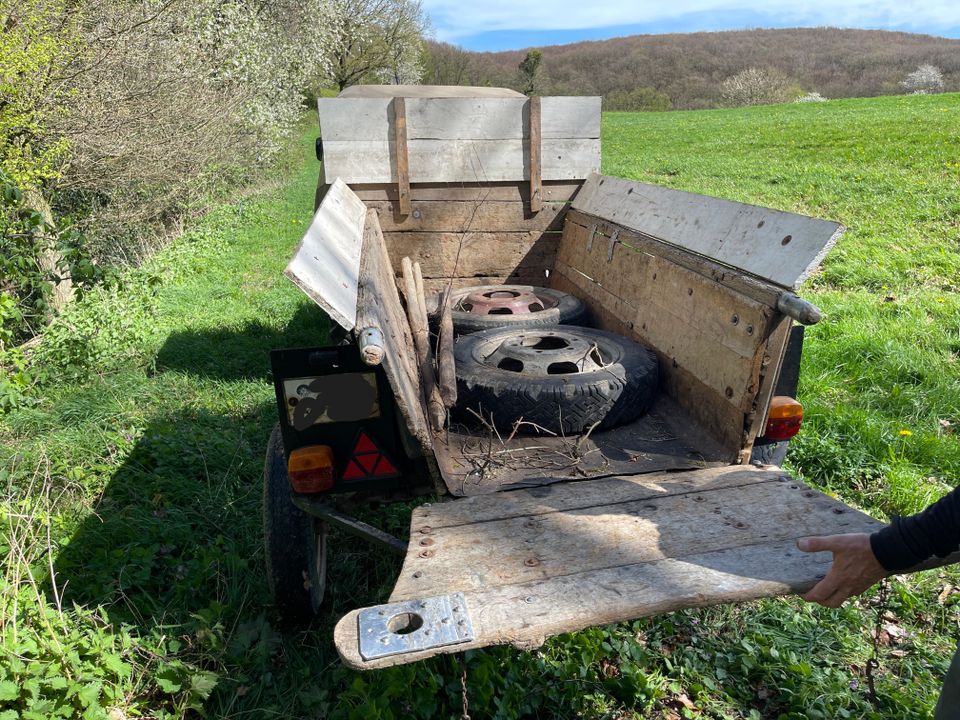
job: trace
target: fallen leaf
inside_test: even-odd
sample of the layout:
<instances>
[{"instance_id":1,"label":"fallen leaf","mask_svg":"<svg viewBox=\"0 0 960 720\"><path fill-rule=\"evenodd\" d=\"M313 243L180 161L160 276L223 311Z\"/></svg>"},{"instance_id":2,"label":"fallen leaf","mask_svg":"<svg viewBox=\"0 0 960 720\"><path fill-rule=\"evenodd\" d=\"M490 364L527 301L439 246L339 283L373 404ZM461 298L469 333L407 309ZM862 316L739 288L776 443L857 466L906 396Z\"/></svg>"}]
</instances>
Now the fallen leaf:
<instances>
[{"instance_id":1,"label":"fallen leaf","mask_svg":"<svg viewBox=\"0 0 960 720\"><path fill-rule=\"evenodd\" d=\"M940 605L944 605L946 601L954 591L955 589L953 585L948 583L944 586L942 590L939 594L937 600Z\"/></svg>"}]
</instances>

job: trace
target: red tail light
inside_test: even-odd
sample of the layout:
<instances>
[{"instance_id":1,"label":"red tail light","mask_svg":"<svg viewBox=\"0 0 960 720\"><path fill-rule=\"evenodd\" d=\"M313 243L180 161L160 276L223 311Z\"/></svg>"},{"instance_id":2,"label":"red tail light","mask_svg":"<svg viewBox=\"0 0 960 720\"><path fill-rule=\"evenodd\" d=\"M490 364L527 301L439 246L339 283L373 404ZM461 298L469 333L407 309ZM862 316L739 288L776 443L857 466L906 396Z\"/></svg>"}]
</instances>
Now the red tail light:
<instances>
[{"instance_id":1,"label":"red tail light","mask_svg":"<svg viewBox=\"0 0 960 720\"><path fill-rule=\"evenodd\" d=\"M788 440L793 437L799 432L803 417L803 406L793 398L782 396L775 396L771 401L766 427L763 437L768 440L779 441Z\"/></svg>"},{"instance_id":2,"label":"red tail light","mask_svg":"<svg viewBox=\"0 0 960 720\"><path fill-rule=\"evenodd\" d=\"M315 445L300 448L291 452L288 461L288 473L292 487L298 493L315 493L327 490L333 486L335 481L334 470L334 455L329 445Z\"/></svg>"}]
</instances>

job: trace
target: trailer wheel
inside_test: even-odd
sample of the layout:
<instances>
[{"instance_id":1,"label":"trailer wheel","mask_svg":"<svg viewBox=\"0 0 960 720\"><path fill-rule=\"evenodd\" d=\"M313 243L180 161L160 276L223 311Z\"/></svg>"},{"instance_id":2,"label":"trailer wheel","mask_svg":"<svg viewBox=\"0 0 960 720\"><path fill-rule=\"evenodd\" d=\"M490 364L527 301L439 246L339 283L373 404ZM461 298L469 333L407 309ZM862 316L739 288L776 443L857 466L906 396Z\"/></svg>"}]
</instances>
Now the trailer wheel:
<instances>
[{"instance_id":1,"label":"trailer wheel","mask_svg":"<svg viewBox=\"0 0 960 720\"><path fill-rule=\"evenodd\" d=\"M517 427L519 432L537 432L535 425L555 433L576 434L591 428L606 429L632 421L646 412L655 400L658 383L658 368L656 355L639 344L617 335L593 329L561 326L554 328L518 330L513 328L486 331L462 337L454 347L458 382L458 408L466 419L468 407L488 419L492 415L496 426L510 430L515 422L522 419L525 423Z\"/></svg>"},{"instance_id":2,"label":"trailer wheel","mask_svg":"<svg viewBox=\"0 0 960 720\"><path fill-rule=\"evenodd\" d=\"M286 465L279 425L273 429L267 449L264 472L263 520L266 566L269 587L279 614L285 622L300 623L312 619L317 613L324 597L326 574L326 526L294 505Z\"/></svg>"},{"instance_id":3,"label":"trailer wheel","mask_svg":"<svg viewBox=\"0 0 960 720\"><path fill-rule=\"evenodd\" d=\"M453 326L457 334L467 334L500 327L521 328L560 325L584 325L587 319L587 307L581 300L571 294L547 288L519 285L485 285L462 288L452 291L451 296Z\"/></svg>"}]
</instances>

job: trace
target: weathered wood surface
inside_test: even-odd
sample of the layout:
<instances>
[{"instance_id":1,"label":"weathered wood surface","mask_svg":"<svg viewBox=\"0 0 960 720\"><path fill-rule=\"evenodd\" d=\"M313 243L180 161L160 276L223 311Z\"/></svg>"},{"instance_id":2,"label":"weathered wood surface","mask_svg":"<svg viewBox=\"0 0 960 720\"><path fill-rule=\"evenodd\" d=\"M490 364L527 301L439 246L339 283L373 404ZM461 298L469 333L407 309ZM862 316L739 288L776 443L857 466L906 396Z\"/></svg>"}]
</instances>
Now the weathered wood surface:
<instances>
[{"instance_id":1,"label":"weathered wood surface","mask_svg":"<svg viewBox=\"0 0 960 720\"><path fill-rule=\"evenodd\" d=\"M527 138L529 98L521 96L506 98L406 98L405 106L409 140L483 140L487 141L520 140ZM327 142L386 142L392 140L392 128L395 120L391 98L341 98L318 98L318 109L325 150ZM543 97L538 99L541 106L541 135L544 140L584 139L600 139L600 97Z\"/></svg>"},{"instance_id":2,"label":"weathered wood surface","mask_svg":"<svg viewBox=\"0 0 960 720\"><path fill-rule=\"evenodd\" d=\"M517 285L547 286L549 279L545 273L533 271L525 268L520 268L514 271L497 275L442 278L425 279L425 290L428 297L438 294L449 285L454 289L480 285L512 284Z\"/></svg>"},{"instance_id":3,"label":"weathered wood surface","mask_svg":"<svg viewBox=\"0 0 960 720\"><path fill-rule=\"evenodd\" d=\"M357 301L361 251L367 208L341 180L330 186L295 254L285 269L284 274L321 307L336 322L347 330L353 330L356 324Z\"/></svg>"},{"instance_id":4,"label":"weathered wood surface","mask_svg":"<svg viewBox=\"0 0 960 720\"><path fill-rule=\"evenodd\" d=\"M495 98L471 97L463 98L407 98L404 105L410 182L485 182L531 180L529 125L530 99L523 97ZM338 177L349 183L397 183L397 164L391 161L395 151L397 118L392 98L320 98L318 105L323 140L325 176L329 182ZM540 98L541 179L545 180L583 179L600 168L600 99L587 97Z\"/></svg>"},{"instance_id":5,"label":"weathered wood surface","mask_svg":"<svg viewBox=\"0 0 960 720\"><path fill-rule=\"evenodd\" d=\"M488 140L484 139L446 140L408 139L410 183L433 182L479 182L525 180L529 178L527 140ZM397 181L396 169L391 161L394 151L392 141L343 141L323 140L325 180L331 182L338 177L349 183L388 183ZM600 139L554 139L542 138L542 179L549 180L584 179L600 167Z\"/></svg>"},{"instance_id":6,"label":"weathered wood surface","mask_svg":"<svg viewBox=\"0 0 960 720\"><path fill-rule=\"evenodd\" d=\"M530 203L530 191L528 183L499 182L486 184L472 183L447 184L443 183L411 185L411 201L476 202L511 202ZM398 193L394 184L352 184L351 188L362 201L398 202ZM542 183L542 197L543 201L567 202L573 198L583 182L552 181Z\"/></svg>"},{"instance_id":7,"label":"weathered wood surface","mask_svg":"<svg viewBox=\"0 0 960 720\"><path fill-rule=\"evenodd\" d=\"M455 369L454 346L454 328L452 318L451 288L447 285L440 297L439 306L439 336L437 346L438 383L443 403L447 408L451 408L455 405L457 398L457 387Z\"/></svg>"},{"instance_id":8,"label":"weathered wood surface","mask_svg":"<svg viewBox=\"0 0 960 720\"><path fill-rule=\"evenodd\" d=\"M591 229L568 222L558 253L555 270L632 327L633 332L644 341L687 370L742 409L748 409L757 391L757 370L754 366L758 348L766 341L775 311L698 274L654 255L637 251L621 243L611 246L602 235L590 241Z\"/></svg>"},{"instance_id":9,"label":"weathered wood surface","mask_svg":"<svg viewBox=\"0 0 960 720\"><path fill-rule=\"evenodd\" d=\"M506 643L529 647L541 643L546 636L675 610L805 591L825 573L831 561L830 553L805 554L796 549L795 540L806 535L876 530L882 524L794 480L780 469L729 466L692 472L623 477L517 491L419 508L413 512L409 549L391 602L463 591L476 636L474 642L365 662L357 651L357 611L347 614L334 631L338 652L349 667L367 669L407 663L438 654Z\"/></svg>"},{"instance_id":10,"label":"weathered wood surface","mask_svg":"<svg viewBox=\"0 0 960 720\"><path fill-rule=\"evenodd\" d=\"M409 162L407 140L407 131L405 107L405 98L397 97L393 100L394 118L394 149L395 155L394 162L397 178L398 202L399 211L401 215L410 215L410 189Z\"/></svg>"},{"instance_id":11,"label":"weathered wood surface","mask_svg":"<svg viewBox=\"0 0 960 720\"><path fill-rule=\"evenodd\" d=\"M791 319L782 316L770 335L760 357L759 390L747 415L744 428L743 445L740 457L740 463L750 463L753 445L756 439L763 434L770 403L773 398L790 335Z\"/></svg>"},{"instance_id":12,"label":"weathered wood surface","mask_svg":"<svg viewBox=\"0 0 960 720\"><path fill-rule=\"evenodd\" d=\"M483 495L511 489L530 487L619 474L641 474L655 471L697 469L713 464L729 464L736 454L712 441L709 434L666 395L661 394L649 412L637 420L614 429L592 433L588 437L518 436L511 439L506 434L498 438L482 428L469 429L457 424L435 440L434 450L444 483L451 494L458 497Z\"/></svg>"},{"instance_id":13,"label":"weathered wood surface","mask_svg":"<svg viewBox=\"0 0 960 720\"><path fill-rule=\"evenodd\" d=\"M467 277L509 274L519 269L542 273L553 268L560 241L560 233L531 231L491 233L481 232L453 233L403 232L389 233L385 238L391 259L396 268L404 255L419 261L425 278Z\"/></svg>"},{"instance_id":14,"label":"weathered wood surface","mask_svg":"<svg viewBox=\"0 0 960 720\"><path fill-rule=\"evenodd\" d=\"M427 408L427 416L434 431L438 431L442 428L446 418L446 413L437 386L430 345L428 323L422 276L418 279L417 267L411 262L410 258L404 257L402 261L402 274L408 321L411 329L419 373Z\"/></svg>"},{"instance_id":15,"label":"weathered wood surface","mask_svg":"<svg viewBox=\"0 0 960 720\"><path fill-rule=\"evenodd\" d=\"M542 184L541 161L541 97L531 97L529 102L528 119L529 129L528 133L529 143L529 163L530 211L536 213L541 209L542 203L541 188Z\"/></svg>"},{"instance_id":16,"label":"weathered wood surface","mask_svg":"<svg viewBox=\"0 0 960 720\"><path fill-rule=\"evenodd\" d=\"M342 98L351 97L381 97L390 98L394 97L419 98L458 97L505 97L524 98L523 94L507 88L433 85L394 85L354 85L343 90L338 96Z\"/></svg>"},{"instance_id":17,"label":"weathered wood surface","mask_svg":"<svg viewBox=\"0 0 960 720\"><path fill-rule=\"evenodd\" d=\"M413 200L411 204L411 212L407 217L400 213L398 204L384 201L366 201L367 207L378 211L382 230L386 233L401 231L461 232L562 231L567 204L563 202L545 202L538 213L532 214L524 203L483 200L473 201L431 201Z\"/></svg>"},{"instance_id":18,"label":"weathered wood surface","mask_svg":"<svg viewBox=\"0 0 960 720\"><path fill-rule=\"evenodd\" d=\"M394 280L394 275L375 213L368 211L364 229L362 261L359 274L359 288L356 312L359 327L379 327L384 337L384 357L382 363L404 422L421 446L427 458L432 458L432 441L427 420L416 356L410 330Z\"/></svg>"},{"instance_id":19,"label":"weathered wood surface","mask_svg":"<svg viewBox=\"0 0 960 720\"><path fill-rule=\"evenodd\" d=\"M588 178L573 204L575 209L587 214L600 217L656 239L712 259L787 288L796 288L814 271L845 229L841 224L786 212L595 174Z\"/></svg>"}]
</instances>

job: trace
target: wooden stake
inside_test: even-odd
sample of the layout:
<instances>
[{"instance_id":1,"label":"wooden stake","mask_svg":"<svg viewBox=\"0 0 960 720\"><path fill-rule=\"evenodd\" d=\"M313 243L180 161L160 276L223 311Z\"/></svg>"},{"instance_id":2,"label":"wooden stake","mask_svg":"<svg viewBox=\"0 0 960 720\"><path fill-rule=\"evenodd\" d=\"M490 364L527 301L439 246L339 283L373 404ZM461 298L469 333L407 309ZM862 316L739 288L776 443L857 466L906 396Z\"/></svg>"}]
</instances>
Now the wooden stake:
<instances>
[{"instance_id":1,"label":"wooden stake","mask_svg":"<svg viewBox=\"0 0 960 720\"><path fill-rule=\"evenodd\" d=\"M444 404L448 409L454 406L457 399L457 389L453 348L454 336L452 318L451 292L448 284L441 296L439 311L440 319L440 330L437 354L438 377L440 394Z\"/></svg>"},{"instance_id":2,"label":"wooden stake","mask_svg":"<svg viewBox=\"0 0 960 720\"><path fill-rule=\"evenodd\" d=\"M402 96L393 99L394 117L395 149L399 199L399 206L400 214L405 217L411 215L409 168L409 162L407 142L407 132L405 108L405 100Z\"/></svg>"},{"instance_id":3,"label":"wooden stake","mask_svg":"<svg viewBox=\"0 0 960 720\"><path fill-rule=\"evenodd\" d=\"M538 95L529 99L529 130L528 134L529 140L529 165L530 187L530 213L538 213L542 207L541 149L541 99Z\"/></svg>"},{"instance_id":4,"label":"wooden stake","mask_svg":"<svg viewBox=\"0 0 960 720\"><path fill-rule=\"evenodd\" d=\"M412 332L427 408L428 417L435 432L443 428L446 418L446 411L438 388L430 347L425 304L422 294L418 292L414 267L409 257L404 257L401 262L404 284L404 292L407 302L407 313Z\"/></svg>"}]
</instances>

